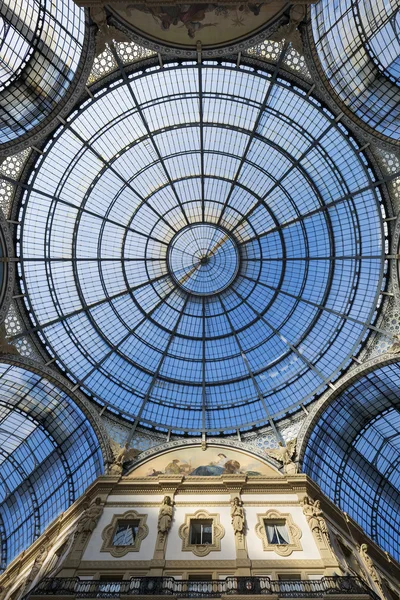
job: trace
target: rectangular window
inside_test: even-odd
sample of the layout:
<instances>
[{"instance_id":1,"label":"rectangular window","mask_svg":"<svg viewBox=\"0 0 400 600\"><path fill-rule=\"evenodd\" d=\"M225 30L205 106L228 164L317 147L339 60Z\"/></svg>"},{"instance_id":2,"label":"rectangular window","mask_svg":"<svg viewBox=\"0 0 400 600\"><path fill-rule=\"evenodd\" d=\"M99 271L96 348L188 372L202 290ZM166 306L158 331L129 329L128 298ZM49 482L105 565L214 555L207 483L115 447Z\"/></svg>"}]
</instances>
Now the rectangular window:
<instances>
[{"instance_id":1,"label":"rectangular window","mask_svg":"<svg viewBox=\"0 0 400 600\"><path fill-rule=\"evenodd\" d=\"M139 520L122 520L117 522L117 526L115 532L113 540L113 546L134 546L139 527Z\"/></svg>"},{"instance_id":2,"label":"rectangular window","mask_svg":"<svg viewBox=\"0 0 400 600\"><path fill-rule=\"evenodd\" d=\"M190 544L195 545L205 545L212 544L212 519L206 520L193 520L193 518L190 522Z\"/></svg>"},{"instance_id":3,"label":"rectangular window","mask_svg":"<svg viewBox=\"0 0 400 600\"><path fill-rule=\"evenodd\" d=\"M286 545L290 543L290 542L285 520L266 520L264 521L268 542L269 544Z\"/></svg>"}]
</instances>

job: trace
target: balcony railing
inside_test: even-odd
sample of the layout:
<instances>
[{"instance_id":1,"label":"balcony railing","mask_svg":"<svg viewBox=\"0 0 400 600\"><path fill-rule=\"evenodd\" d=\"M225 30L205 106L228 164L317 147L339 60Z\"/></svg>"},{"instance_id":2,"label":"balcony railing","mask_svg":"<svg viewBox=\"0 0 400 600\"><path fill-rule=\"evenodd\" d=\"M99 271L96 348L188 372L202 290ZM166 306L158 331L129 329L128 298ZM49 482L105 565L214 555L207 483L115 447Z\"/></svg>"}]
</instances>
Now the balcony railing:
<instances>
[{"instance_id":1,"label":"balcony railing","mask_svg":"<svg viewBox=\"0 0 400 600\"><path fill-rule=\"evenodd\" d=\"M332 594L351 595L365 595L374 600L380 599L360 578L347 576L324 577L319 580L272 580L268 577L228 577L223 580L202 581L186 580L179 580L172 577L134 577L129 580L109 582L94 580L80 580L76 578L63 578L43 579L24 599L42 596L54 596L61 595L76 598L121 598L125 596L142 595L170 596L181 598L216 598L226 595L270 595L275 594L282 598L317 598L326 597Z\"/></svg>"}]
</instances>

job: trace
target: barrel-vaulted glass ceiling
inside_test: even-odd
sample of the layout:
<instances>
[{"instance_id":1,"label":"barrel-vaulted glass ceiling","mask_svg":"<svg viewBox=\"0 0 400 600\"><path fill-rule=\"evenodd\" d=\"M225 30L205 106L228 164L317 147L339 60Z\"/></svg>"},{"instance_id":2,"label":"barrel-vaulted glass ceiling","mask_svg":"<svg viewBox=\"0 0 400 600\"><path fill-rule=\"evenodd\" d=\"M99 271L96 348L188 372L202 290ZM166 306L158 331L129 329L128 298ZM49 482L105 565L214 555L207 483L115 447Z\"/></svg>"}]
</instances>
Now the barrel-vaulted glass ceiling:
<instances>
[{"instance_id":1,"label":"barrel-vaulted glass ceiling","mask_svg":"<svg viewBox=\"0 0 400 600\"><path fill-rule=\"evenodd\" d=\"M311 22L318 55L325 74L334 91L340 98L356 115L379 133L386 135L396 141L400 141L400 6L398 0L349 0L343 1L319 0L311 9Z\"/></svg>"},{"instance_id":2,"label":"barrel-vaulted glass ceiling","mask_svg":"<svg viewBox=\"0 0 400 600\"><path fill-rule=\"evenodd\" d=\"M32 174L22 203L19 229L22 285L34 329L71 379L98 402L140 423L178 432L229 431L261 425L313 398L346 365L365 337L376 309L384 269L381 210L372 172L350 135L318 101L284 79L277 66L272 74L245 66L211 63L156 66L128 74L123 70L68 118L48 143Z\"/></svg>"},{"instance_id":3,"label":"barrel-vaulted glass ceiling","mask_svg":"<svg viewBox=\"0 0 400 600\"><path fill-rule=\"evenodd\" d=\"M356 520L370 537L385 550L389 551L396 560L400 559L399 543L400 495L400 364L393 364L379 369L361 378L349 387L328 406L311 433L303 461L303 469L339 507Z\"/></svg>"},{"instance_id":4,"label":"barrel-vaulted glass ceiling","mask_svg":"<svg viewBox=\"0 0 400 600\"><path fill-rule=\"evenodd\" d=\"M53 2L46 0L3 0L0 4L0 104L0 144L7 143L28 132L43 121L66 94L77 70L81 55L85 29L85 14L83 9L76 6L72 0L60 0Z\"/></svg>"},{"instance_id":5,"label":"barrel-vaulted glass ceiling","mask_svg":"<svg viewBox=\"0 0 400 600\"><path fill-rule=\"evenodd\" d=\"M24 368L0 363L0 542L1 558L0 571L23 550L30 546L52 520L69 507L104 470L103 461L98 439L86 416L66 393L45 378Z\"/></svg>"}]
</instances>

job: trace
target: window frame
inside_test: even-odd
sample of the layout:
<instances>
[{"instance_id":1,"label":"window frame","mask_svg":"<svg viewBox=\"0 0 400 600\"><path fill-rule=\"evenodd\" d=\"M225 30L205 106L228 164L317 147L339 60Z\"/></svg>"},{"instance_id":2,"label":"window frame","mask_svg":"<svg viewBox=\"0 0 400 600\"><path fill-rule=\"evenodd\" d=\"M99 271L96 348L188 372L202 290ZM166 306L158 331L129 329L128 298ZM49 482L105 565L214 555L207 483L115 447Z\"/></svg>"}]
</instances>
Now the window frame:
<instances>
[{"instance_id":1,"label":"window frame","mask_svg":"<svg viewBox=\"0 0 400 600\"><path fill-rule=\"evenodd\" d=\"M221 524L219 514L213 513L209 513L205 510L199 510L195 513L190 515L186 514L184 523L179 527L179 536L182 540L182 552L191 552L197 556L205 556L214 551L221 551L221 540L225 534L225 529ZM191 542L191 527L192 521L211 521L212 525L212 542L209 544L195 544Z\"/></svg>"},{"instance_id":2,"label":"window frame","mask_svg":"<svg viewBox=\"0 0 400 600\"><path fill-rule=\"evenodd\" d=\"M110 524L106 526L102 533L103 544L100 550L102 552L108 552L115 557L121 557L130 552L139 552L142 540L146 538L149 532L148 526L146 525L147 515L141 514L131 510L122 514L114 514ZM121 546L115 545L114 542L115 537L119 523L127 521L135 521L138 523L136 536L133 544Z\"/></svg>"},{"instance_id":3,"label":"window frame","mask_svg":"<svg viewBox=\"0 0 400 600\"><path fill-rule=\"evenodd\" d=\"M281 556L289 556L294 550L302 551L302 547L300 541L302 534L301 528L294 523L292 515L289 513L281 513L274 509L262 514L257 514L257 523L255 529L256 535L261 540L264 551L272 551ZM284 524L285 527L288 534L289 542L283 544L275 543L271 543L268 538L267 531L267 526L268 522L273 523L279 522Z\"/></svg>"}]
</instances>

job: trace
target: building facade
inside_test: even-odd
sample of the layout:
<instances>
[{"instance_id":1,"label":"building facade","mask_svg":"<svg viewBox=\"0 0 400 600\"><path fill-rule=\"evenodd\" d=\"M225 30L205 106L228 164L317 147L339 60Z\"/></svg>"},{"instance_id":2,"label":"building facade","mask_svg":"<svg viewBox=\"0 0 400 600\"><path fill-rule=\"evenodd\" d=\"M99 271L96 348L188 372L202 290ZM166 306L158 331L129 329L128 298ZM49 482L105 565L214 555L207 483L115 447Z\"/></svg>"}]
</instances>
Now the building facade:
<instances>
[{"instance_id":1,"label":"building facade","mask_svg":"<svg viewBox=\"0 0 400 600\"><path fill-rule=\"evenodd\" d=\"M176 598L238 596L382 598L398 600L400 548L400 291L398 266L400 234L400 9L397 0L305 0L181 5L175 0L134 3L94 0L6 0L0 8L0 581L2 598L172 596Z\"/></svg>"}]
</instances>

